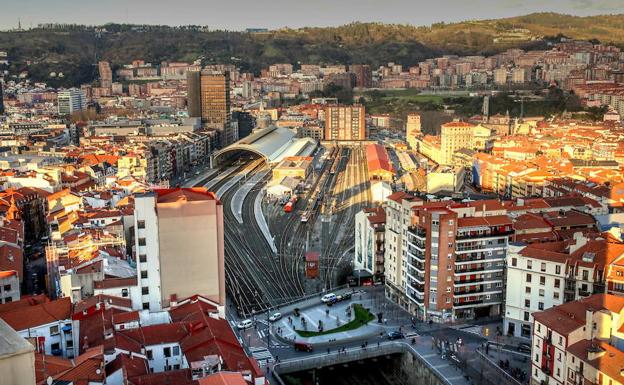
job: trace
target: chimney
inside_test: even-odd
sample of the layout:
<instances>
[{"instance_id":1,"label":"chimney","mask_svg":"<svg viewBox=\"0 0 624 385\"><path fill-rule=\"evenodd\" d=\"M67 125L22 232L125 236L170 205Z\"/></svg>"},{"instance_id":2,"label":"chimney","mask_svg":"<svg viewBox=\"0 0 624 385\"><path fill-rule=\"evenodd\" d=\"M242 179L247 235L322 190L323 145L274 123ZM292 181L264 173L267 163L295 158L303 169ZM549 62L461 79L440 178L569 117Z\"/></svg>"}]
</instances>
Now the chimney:
<instances>
[{"instance_id":1,"label":"chimney","mask_svg":"<svg viewBox=\"0 0 624 385\"><path fill-rule=\"evenodd\" d=\"M569 249L569 253L571 254L578 250L587 244L588 240L583 234L582 232L575 232L573 235L574 244L570 245Z\"/></svg>"}]
</instances>

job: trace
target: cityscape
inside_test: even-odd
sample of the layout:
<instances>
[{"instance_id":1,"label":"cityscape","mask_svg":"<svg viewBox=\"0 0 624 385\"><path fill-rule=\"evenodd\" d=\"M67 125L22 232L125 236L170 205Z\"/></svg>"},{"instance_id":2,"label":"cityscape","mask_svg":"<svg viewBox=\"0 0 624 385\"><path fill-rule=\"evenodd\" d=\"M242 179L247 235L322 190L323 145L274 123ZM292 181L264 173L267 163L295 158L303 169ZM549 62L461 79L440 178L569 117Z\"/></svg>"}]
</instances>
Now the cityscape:
<instances>
[{"instance_id":1,"label":"cityscape","mask_svg":"<svg viewBox=\"0 0 624 385\"><path fill-rule=\"evenodd\" d=\"M102 2L100 12L72 0L55 5L37 0L30 6L11 3L0 18L0 385L623 385L624 381L624 6L621 2L550 0L537 4L477 0L469 12L456 0L429 5L399 0L396 5L311 2L259 6L243 0L229 4L184 0L177 4L137 0L118 15L110 10L123 5Z\"/></svg>"}]
</instances>

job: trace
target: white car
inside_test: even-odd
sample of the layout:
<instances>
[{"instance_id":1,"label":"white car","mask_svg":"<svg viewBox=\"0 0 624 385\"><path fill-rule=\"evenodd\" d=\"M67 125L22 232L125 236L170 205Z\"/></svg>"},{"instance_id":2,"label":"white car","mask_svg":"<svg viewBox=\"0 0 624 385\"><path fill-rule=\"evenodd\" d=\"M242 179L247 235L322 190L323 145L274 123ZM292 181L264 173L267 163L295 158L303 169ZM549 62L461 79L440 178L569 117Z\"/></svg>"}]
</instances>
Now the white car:
<instances>
[{"instance_id":1,"label":"white car","mask_svg":"<svg viewBox=\"0 0 624 385\"><path fill-rule=\"evenodd\" d=\"M327 303L335 301L337 298L337 296L333 293L328 293L321 298L321 302L323 303Z\"/></svg>"},{"instance_id":2,"label":"white car","mask_svg":"<svg viewBox=\"0 0 624 385\"><path fill-rule=\"evenodd\" d=\"M240 322L236 325L239 330L244 330L249 328L253 326L253 321L249 319L247 319Z\"/></svg>"},{"instance_id":3,"label":"white car","mask_svg":"<svg viewBox=\"0 0 624 385\"><path fill-rule=\"evenodd\" d=\"M273 314L269 317L269 321L271 322L274 322L280 320L282 318L282 314L278 312Z\"/></svg>"}]
</instances>

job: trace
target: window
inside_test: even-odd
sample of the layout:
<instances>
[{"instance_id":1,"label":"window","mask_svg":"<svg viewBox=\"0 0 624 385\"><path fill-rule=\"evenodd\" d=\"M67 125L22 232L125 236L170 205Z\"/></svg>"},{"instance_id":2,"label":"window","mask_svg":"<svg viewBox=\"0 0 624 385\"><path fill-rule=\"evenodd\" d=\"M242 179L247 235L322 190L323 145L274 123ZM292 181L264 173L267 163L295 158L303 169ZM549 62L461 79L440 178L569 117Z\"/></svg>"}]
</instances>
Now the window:
<instances>
[{"instance_id":1,"label":"window","mask_svg":"<svg viewBox=\"0 0 624 385\"><path fill-rule=\"evenodd\" d=\"M535 355L535 362L539 362L539 355L537 352ZM537 375L537 372L536 373Z\"/></svg>"},{"instance_id":2,"label":"window","mask_svg":"<svg viewBox=\"0 0 624 385\"><path fill-rule=\"evenodd\" d=\"M51 345L51 349L52 351L59 350L60 350L60 343L54 343L52 344Z\"/></svg>"},{"instance_id":3,"label":"window","mask_svg":"<svg viewBox=\"0 0 624 385\"><path fill-rule=\"evenodd\" d=\"M122 297L128 297L128 290L129 289L126 288L122 289Z\"/></svg>"},{"instance_id":4,"label":"window","mask_svg":"<svg viewBox=\"0 0 624 385\"><path fill-rule=\"evenodd\" d=\"M149 310L150 308L149 304L148 302L144 302L142 305L142 309L145 310Z\"/></svg>"},{"instance_id":5,"label":"window","mask_svg":"<svg viewBox=\"0 0 624 385\"><path fill-rule=\"evenodd\" d=\"M148 272L146 270L142 270L141 273L141 278L143 279L147 279L148 277Z\"/></svg>"},{"instance_id":6,"label":"window","mask_svg":"<svg viewBox=\"0 0 624 385\"><path fill-rule=\"evenodd\" d=\"M561 297L560 296L558 292L556 292L553 294L553 298L557 300Z\"/></svg>"},{"instance_id":7,"label":"window","mask_svg":"<svg viewBox=\"0 0 624 385\"><path fill-rule=\"evenodd\" d=\"M545 285L545 278L544 276L540 276L540 285L543 285L541 286Z\"/></svg>"},{"instance_id":8,"label":"window","mask_svg":"<svg viewBox=\"0 0 624 385\"><path fill-rule=\"evenodd\" d=\"M173 364L173 368L174 370L178 370L180 369L180 365L179 364L175 364L174 366Z\"/></svg>"},{"instance_id":9,"label":"window","mask_svg":"<svg viewBox=\"0 0 624 385\"><path fill-rule=\"evenodd\" d=\"M180 352L179 350L179 346L174 346L172 350L173 354L173 356L179 356Z\"/></svg>"},{"instance_id":10,"label":"window","mask_svg":"<svg viewBox=\"0 0 624 385\"><path fill-rule=\"evenodd\" d=\"M545 293L545 290L543 289L539 289L539 295L540 297L544 297Z\"/></svg>"},{"instance_id":11,"label":"window","mask_svg":"<svg viewBox=\"0 0 624 385\"><path fill-rule=\"evenodd\" d=\"M541 324L538 323L537 326L537 331L540 332L541 330Z\"/></svg>"},{"instance_id":12,"label":"window","mask_svg":"<svg viewBox=\"0 0 624 385\"><path fill-rule=\"evenodd\" d=\"M561 272L561 267L560 265L556 265L556 266L555 270L556 274L560 274Z\"/></svg>"},{"instance_id":13,"label":"window","mask_svg":"<svg viewBox=\"0 0 624 385\"><path fill-rule=\"evenodd\" d=\"M554 283L554 287L557 288L561 287L560 286L560 281L559 279L555 279Z\"/></svg>"},{"instance_id":14,"label":"window","mask_svg":"<svg viewBox=\"0 0 624 385\"><path fill-rule=\"evenodd\" d=\"M541 272L546 272L546 263L541 263L541 267L540 268Z\"/></svg>"},{"instance_id":15,"label":"window","mask_svg":"<svg viewBox=\"0 0 624 385\"><path fill-rule=\"evenodd\" d=\"M562 336L559 336L559 345L562 345L563 344L563 340ZM560 354L559 355L560 357Z\"/></svg>"},{"instance_id":16,"label":"window","mask_svg":"<svg viewBox=\"0 0 624 385\"><path fill-rule=\"evenodd\" d=\"M139 246L144 246L146 245L146 241L145 238L139 238L138 241L139 242Z\"/></svg>"},{"instance_id":17,"label":"window","mask_svg":"<svg viewBox=\"0 0 624 385\"><path fill-rule=\"evenodd\" d=\"M544 303L542 302L538 302L538 309L540 310L544 310Z\"/></svg>"},{"instance_id":18,"label":"window","mask_svg":"<svg viewBox=\"0 0 624 385\"><path fill-rule=\"evenodd\" d=\"M146 263L147 258L145 254L140 254L139 257L139 261L142 263Z\"/></svg>"},{"instance_id":19,"label":"window","mask_svg":"<svg viewBox=\"0 0 624 385\"><path fill-rule=\"evenodd\" d=\"M525 293L530 294L531 292L531 287L527 286L526 288L525 286Z\"/></svg>"},{"instance_id":20,"label":"window","mask_svg":"<svg viewBox=\"0 0 624 385\"><path fill-rule=\"evenodd\" d=\"M149 288L147 287L142 287L142 295L148 295L149 293Z\"/></svg>"},{"instance_id":21,"label":"window","mask_svg":"<svg viewBox=\"0 0 624 385\"><path fill-rule=\"evenodd\" d=\"M559 377L560 375L560 368L557 368L557 371L556 376Z\"/></svg>"},{"instance_id":22,"label":"window","mask_svg":"<svg viewBox=\"0 0 624 385\"><path fill-rule=\"evenodd\" d=\"M54 335L59 334L59 327L58 325L54 325L49 328L50 332L50 335Z\"/></svg>"},{"instance_id":23,"label":"window","mask_svg":"<svg viewBox=\"0 0 624 385\"><path fill-rule=\"evenodd\" d=\"M532 260L527 260L526 264L527 268L528 269L532 269Z\"/></svg>"},{"instance_id":24,"label":"window","mask_svg":"<svg viewBox=\"0 0 624 385\"><path fill-rule=\"evenodd\" d=\"M169 347L165 347L164 349L163 347L163 352L164 356L168 358L169 357L171 357L171 348Z\"/></svg>"},{"instance_id":25,"label":"window","mask_svg":"<svg viewBox=\"0 0 624 385\"><path fill-rule=\"evenodd\" d=\"M513 267L517 266L517 258L513 257L515 258L512 258L512 266L515 266Z\"/></svg>"},{"instance_id":26,"label":"window","mask_svg":"<svg viewBox=\"0 0 624 385\"><path fill-rule=\"evenodd\" d=\"M4 291L11 291L11 284L6 284L8 285L4 285L3 288Z\"/></svg>"},{"instance_id":27,"label":"window","mask_svg":"<svg viewBox=\"0 0 624 385\"><path fill-rule=\"evenodd\" d=\"M148 359L149 360L153 360L153 355L152 350L148 350L146 351L146 355Z\"/></svg>"},{"instance_id":28,"label":"window","mask_svg":"<svg viewBox=\"0 0 624 385\"><path fill-rule=\"evenodd\" d=\"M527 273L526 278L526 282L530 283L531 281L531 274L529 273Z\"/></svg>"},{"instance_id":29,"label":"window","mask_svg":"<svg viewBox=\"0 0 624 385\"><path fill-rule=\"evenodd\" d=\"M530 319L530 313L528 312L524 312L524 321L529 321Z\"/></svg>"},{"instance_id":30,"label":"window","mask_svg":"<svg viewBox=\"0 0 624 385\"><path fill-rule=\"evenodd\" d=\"M525 307L530 308L530 301L529 299L525 299Z\"/></svg>"},{"instance_id":31,"label":"window","mask_svg":"<svg viewBox=\"0 0 624 385\"><path fill-rule=\"evenodd\" d=\"M145 227L145 221L143 220L138 220L137 225L139 229L144 229Z\"/></svg>"}]
</instances>

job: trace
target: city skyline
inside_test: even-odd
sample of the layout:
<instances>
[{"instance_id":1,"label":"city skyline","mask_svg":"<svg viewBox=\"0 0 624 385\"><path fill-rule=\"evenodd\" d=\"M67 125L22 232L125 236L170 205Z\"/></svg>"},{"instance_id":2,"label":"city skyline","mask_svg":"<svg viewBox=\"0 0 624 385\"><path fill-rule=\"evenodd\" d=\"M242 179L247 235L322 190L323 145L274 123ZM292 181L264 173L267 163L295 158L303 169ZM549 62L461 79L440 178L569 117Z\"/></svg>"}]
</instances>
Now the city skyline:
<instances>
[{"instance_id":1,"label":"city skyline","mask_svg":"<svg viewBox=\"0 0 624 385\"><path fill-rule=\"evenodd\" d=\"M387 2L347 0L336 4L328 0L310 2L277 0L268 5L247 0L238 0L235 6L224 9L210 1L188 0L173 4L159 0L149 2L150 9L144 1L136 1L129 4L118 0L107 1L107 8L98 3L86 3L73 0L63 0L52 3L36 0L7 3L0 17L0 29L15 29L21 21L22 28L36 27L38 23L70 23L96 25L111 23L184 25L204 25L216 29L242 30L246 28L318 27L343 25L353 22L373 22L424 25L440 22L451 23L474 19L493 19L517 16L538 12L555 12L581 16L621 13L624 8L624 0L551 0L542 2L534 0L525 1L511 0L498 1L490 0L478 0L469 3L457 0L438 3L411 2L406 0L391 0ZM197 9L197 12L175 12L183 9Z\"/></svg>"}]
</instances>

